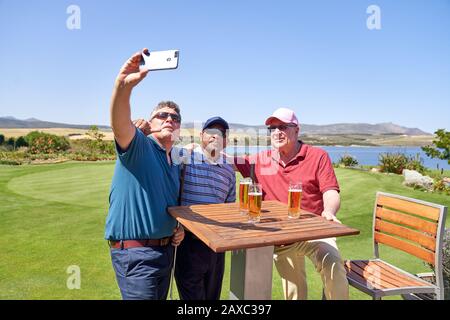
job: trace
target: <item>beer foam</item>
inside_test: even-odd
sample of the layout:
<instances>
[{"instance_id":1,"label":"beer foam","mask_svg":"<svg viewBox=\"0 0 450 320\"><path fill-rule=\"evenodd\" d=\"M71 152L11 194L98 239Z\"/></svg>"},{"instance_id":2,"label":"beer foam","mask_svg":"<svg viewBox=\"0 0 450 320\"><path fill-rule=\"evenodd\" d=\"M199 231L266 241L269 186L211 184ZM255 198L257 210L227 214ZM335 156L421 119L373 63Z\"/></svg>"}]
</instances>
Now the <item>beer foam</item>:
<instances>
[{"instance_id":1,"label":"beer foam","mask_svg":"<svg viewBox=\"0 0 450 320\"><path fill-rule=\"evenodd\" d=\"M249 192L248 195L257 196L262 196L262 193L254 192Z\"/></svg>"},{"instance_id":2,"label":"beer foam","mask_svg":"<svg viewBox=\"0 0 450 320\"><path fill-rule=\"evenodd\" d=\"M290 192L302 192L302 189L289 189Z\"/></svg>"}]
</instances>

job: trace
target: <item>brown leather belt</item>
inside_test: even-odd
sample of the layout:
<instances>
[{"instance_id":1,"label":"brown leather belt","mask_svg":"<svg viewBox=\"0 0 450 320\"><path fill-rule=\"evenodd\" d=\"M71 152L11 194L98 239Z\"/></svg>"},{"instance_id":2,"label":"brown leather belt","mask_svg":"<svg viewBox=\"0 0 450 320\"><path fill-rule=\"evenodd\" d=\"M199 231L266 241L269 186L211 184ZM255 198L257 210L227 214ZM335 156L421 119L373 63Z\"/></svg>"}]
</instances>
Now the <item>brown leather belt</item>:
<instances>
[{"instance_id":1,"label":"brown leather belt","mask_svg":"<svg viewBox=\"0 0 450 320\"><path fill-rule=\"evenodd\" d=\"M167 238L155 239L131 240L125 240L119 241L109 240L109 245L111 248L118 249L125 249L139 247L163 246L169 245L171 241L171 237L165 237Z\"/></svg>"}]
</instances>

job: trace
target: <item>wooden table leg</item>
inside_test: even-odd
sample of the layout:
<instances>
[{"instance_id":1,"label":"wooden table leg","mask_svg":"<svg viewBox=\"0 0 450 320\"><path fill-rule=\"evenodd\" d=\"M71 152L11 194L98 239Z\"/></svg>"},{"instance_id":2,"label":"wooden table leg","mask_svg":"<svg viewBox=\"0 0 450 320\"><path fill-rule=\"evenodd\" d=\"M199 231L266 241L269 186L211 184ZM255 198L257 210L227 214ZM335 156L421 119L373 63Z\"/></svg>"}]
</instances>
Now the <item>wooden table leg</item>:
<instances>
[{"instance_id":1,"label":"wooden table leg","mask_svg":"<svg viewBox=\"0 0 450 320\"><path fill-rule=\"evenodd\" d=\"M272 281L273 259L274 246L264 247L232 251L231 261L230 290L230 299L235 300L249 300L253 299L258 300L271 300L272 294Z\"/></svg>"}]
</instances>

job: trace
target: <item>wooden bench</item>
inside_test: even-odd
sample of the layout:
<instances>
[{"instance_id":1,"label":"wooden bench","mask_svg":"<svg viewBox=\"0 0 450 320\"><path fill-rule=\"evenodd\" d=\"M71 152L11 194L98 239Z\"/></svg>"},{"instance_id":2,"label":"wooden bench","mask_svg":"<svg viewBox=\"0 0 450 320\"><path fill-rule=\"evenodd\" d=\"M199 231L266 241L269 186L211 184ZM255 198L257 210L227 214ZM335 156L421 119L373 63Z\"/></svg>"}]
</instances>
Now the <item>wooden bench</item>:
<instances>
[{"instance_id":1,"label":"wooden bench","mask_svg":"<svg viewBox=\"0 0 450 320\"><path fill-rule=\"evenodd\" d=\"M442 249L447 207L397 195L377 192L373 218L373 242L375 259L367 260L349 260L345 262L349 284L362 291L372 296L373 299L380 299L385 296L394 295L408 295L416 293L434 293L439 301L444 298L444 290L442 270ZM436 283L430 283L379 258L379 243L402 251L414 256L434 266Z\"/></svg>"}]
</instances>

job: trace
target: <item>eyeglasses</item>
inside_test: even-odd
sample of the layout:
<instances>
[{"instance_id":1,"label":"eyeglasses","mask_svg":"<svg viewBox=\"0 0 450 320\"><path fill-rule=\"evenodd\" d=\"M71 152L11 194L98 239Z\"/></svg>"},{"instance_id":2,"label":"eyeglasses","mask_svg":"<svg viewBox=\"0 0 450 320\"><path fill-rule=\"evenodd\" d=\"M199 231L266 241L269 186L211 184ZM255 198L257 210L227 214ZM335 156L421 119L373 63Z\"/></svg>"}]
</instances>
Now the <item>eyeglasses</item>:
<instances>
[{"instance_id":1,"label":"eyeglasses","mask_svg":"<svg viewBox=\"0 0 450 320\"><path fill-rule=\"evenodd\" d=\"M211 136L213 135L217 135L223 137L227 136L226 135L226 132L227 131L214 128L208 128L204 130L204 132Z\"/></svg>"},{"instance_id":2,"label":"eyeglasses","mask_svg":"<svg viewBox=\"0 0 450 320\"><path fill-rule=\"evenodd\" d=\"M297 127L297 125L293 124L284 124L280 125L272 125L267 127L267 129L271 132L275 131L277 129L281 131L285 131L287 128L292 127Z\"/></svg>"},{"instance_id":3,"label":"eyeglasses","mask_svg":"<svg viewBox=\"0 0 450 320\"><path fill-rule=\"evenodd\" d=\"M181 122L181 116L177 114L173 113L163 112L159 112L155 114L151 119L155 118L155 117L159 119L165 120L169 118L169 115L173 121L179 123Z\"/></svg>"}]
</instances>

